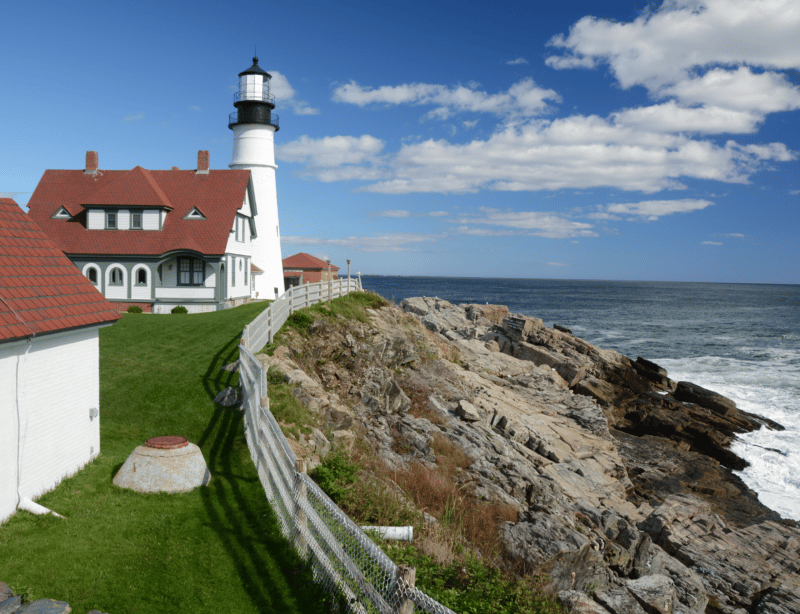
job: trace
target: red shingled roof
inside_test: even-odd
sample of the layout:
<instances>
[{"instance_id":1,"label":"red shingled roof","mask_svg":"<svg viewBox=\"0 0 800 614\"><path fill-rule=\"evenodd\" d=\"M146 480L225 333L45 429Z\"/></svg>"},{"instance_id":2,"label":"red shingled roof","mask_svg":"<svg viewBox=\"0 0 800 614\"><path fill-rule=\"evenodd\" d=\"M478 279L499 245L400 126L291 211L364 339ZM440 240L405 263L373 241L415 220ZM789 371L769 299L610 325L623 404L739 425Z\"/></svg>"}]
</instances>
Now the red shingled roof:
<instances>
[{"instance_id":1,"label":"red shingled roof","mask_svg":"<svg viewBox=\"0 0 800 614\"><path fill-rule=\"evenodd\" d=\"M93 324L112 323L121 317L118 313L37 225L12 199L0 198L0 341L4 341Z\"/></svg>"},{"instance_id":2,"label":"red shingled roof","mask_svg":"<svg viewBox=\"0 0 800 614\"><path fill-rule=\"evenodd\" d=\"M190 170L151 171L138 166L130 171L102 170L93 175L80 170L46 170L28 204L29 215L66 254L81 254L158 255L178 249L193 250L202 254L215 255L224 253L236 213L243 204L251 171L238 169L210 170L206 175ZM103 205L171 208L160 231L86 230L84 205L92 207ZM183 220L193 207L201 209L207 220ZM62 206L72 215L73 219L50 219Z\"/></svg>"},{"instance_id":3,"label":"red shingled roof","mask_svg":"<svg viewBox=\"0 0 800 614\"><path fill-rule=\"evenodd\" d=\"M322 269L327 270L327 263L324 261L309 254L302 252L286 258L282 262L283 268L298 269ZM338 271L339 267L331 264L331 271Z\"/></svg>"}]
</instances>

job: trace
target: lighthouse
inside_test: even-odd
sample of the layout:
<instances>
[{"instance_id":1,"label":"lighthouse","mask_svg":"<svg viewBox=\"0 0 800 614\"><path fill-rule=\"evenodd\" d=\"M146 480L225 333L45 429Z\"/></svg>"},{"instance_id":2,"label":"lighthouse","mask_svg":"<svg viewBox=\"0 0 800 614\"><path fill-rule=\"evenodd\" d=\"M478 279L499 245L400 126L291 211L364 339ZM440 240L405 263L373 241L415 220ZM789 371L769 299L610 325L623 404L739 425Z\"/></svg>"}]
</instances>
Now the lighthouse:
<instances>
[{"instance_id":1,"label":"lighthouse","mask_svg":"<svg viewBox=\"0 0 800 614\"><path fill-rule=\"evenodd\" d=\"M258 66L258 58L254 57L252 66L239 74L239 89L234 95L235 112L229 115L229 128L234 132L233 155L229 167L233 169L246 169L251 171L253 190L251 206L254 210L256 236L254 240L253 263L253 297L273 299L284 292L276 184L276 168L274 150L274 134L279 128L279 117L273 113L275 107L274 97L270 92L271 75Z\"/></svg>"}]
</instances>

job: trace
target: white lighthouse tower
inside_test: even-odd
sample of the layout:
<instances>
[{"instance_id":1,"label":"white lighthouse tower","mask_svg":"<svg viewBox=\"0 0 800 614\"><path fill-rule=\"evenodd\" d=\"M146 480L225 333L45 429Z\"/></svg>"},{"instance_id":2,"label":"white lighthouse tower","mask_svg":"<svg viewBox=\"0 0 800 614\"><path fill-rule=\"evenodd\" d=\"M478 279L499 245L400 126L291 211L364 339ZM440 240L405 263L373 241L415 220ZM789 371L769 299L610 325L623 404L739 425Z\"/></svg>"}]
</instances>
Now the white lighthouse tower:
<instances>
[{"instance_id":1,"label":"white lighthouse tower","mask_svg":"<svg viewBox=\"0 0 800 614\"><path fill-rule=\"evenodd\" d=\"M229 168L250 170L254 189L256 237L254 241L253 264L264 272L253 274L253 296L270 299L275 298L284 292L284 288L276 187L276 168L274 150L274 134L279 128L278 116L272 113L274 106L274 97L270 93L271 75L258 66L258 58L254 57L252 66L239 74L239 89L234 96L234 106L237 110L229 115L229 127L234 132L233 155Z\"/></svg>"}]
</instances>

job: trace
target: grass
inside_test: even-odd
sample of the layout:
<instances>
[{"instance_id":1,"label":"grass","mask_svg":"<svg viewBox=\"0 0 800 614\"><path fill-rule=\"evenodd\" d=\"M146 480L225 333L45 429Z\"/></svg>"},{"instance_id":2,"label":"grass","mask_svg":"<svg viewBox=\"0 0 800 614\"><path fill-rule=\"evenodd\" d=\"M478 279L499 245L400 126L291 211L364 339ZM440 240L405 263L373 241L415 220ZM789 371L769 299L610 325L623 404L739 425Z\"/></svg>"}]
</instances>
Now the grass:
<instances>
[{"instance_id":1,"label":"grass","mask_svg":"<svg viewBox=\"0 0 800 614\"><path fill-rule=\"evenodd\" d=\"M76 613L97 609L115 614L142 614L156 612L308 613L328 611L302 562L294 555L280 534L244 441L241 412L216 405L212 400L223 387L238 384L238 375L221 368L237 359L240 332L267 304L261 303L209 314L156 316L130 313L112 327L100 330L101 454L96 460L38 500L67 519L19 512L0 528L0 578L31 599L48 597L69 602ZM141 494L112 486L111 479L134 448L151 436L180 434L200 446L213 477L210 485L182 494Z\"/></svg>"}]
</instances>

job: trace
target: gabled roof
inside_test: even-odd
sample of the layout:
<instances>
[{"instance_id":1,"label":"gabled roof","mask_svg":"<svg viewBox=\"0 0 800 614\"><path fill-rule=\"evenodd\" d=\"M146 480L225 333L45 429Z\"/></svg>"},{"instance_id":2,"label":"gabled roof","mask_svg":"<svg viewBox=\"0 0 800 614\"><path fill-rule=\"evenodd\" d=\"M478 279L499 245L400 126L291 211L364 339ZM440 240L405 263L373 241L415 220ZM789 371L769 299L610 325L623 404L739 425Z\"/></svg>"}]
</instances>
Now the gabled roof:
<instances>
[{"instance_id":1,"label":"gabled roof","mask_svg":"<svg viewBox=\"0 0 800 614\"><path fill-rule=\"evenodd\" d=\"M175 170L153 171L138 166L131 170L102 170L93 175L82 170L46 170L28 204L29 215L66 254L160 255L173 250L190 250L209 255L224 255L236 212L243 205L251 171L238 169L211 170L206 174L199 174L192 170ZM92 208L100 205L142 207L158 207L168 211L161 231L139 230L87 230L85 222L86 206ZM184 219L195 206L201 210L207 219ZM72 219L50 219L62 206L72 215Z\"/></svg>"},{"instance_id":2,"label":"gabled roof","mask_svg":"<svg viewBox=\"0 0 800 614\"><path fill-rule=\"evenodd\" d=\"M328 266L326 262L309 254L302 252L283 259L282 264L283 268L297 269L326 270ZM338 271L339 267L331 264L331 271Z\"/></svg>"},{"instance_id":3,"label":"gabled roof","mask_svg":"<svg viewBox=\"0 0 800 614\"><path fill-rule=\"evenodd\" d=\"M37 225L12 199L0 198L0 342L89 325L112 323L121 317L114 308Z\"/></svg>"}]
</instances>

